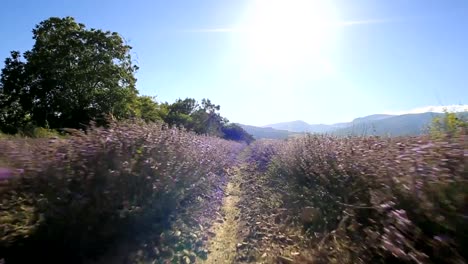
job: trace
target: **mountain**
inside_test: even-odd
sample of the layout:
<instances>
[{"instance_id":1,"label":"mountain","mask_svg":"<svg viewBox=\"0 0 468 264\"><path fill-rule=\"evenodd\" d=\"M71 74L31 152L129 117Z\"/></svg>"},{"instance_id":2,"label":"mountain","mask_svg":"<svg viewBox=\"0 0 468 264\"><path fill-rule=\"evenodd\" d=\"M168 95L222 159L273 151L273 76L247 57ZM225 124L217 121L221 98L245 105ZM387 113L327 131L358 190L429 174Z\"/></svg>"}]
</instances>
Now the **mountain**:
<instances>
[{"instance_id":1,"label":"mountain","mask_svg":"<svg viewBox=\"0 0 468 264\"><path fill-rule=\"evenodd\" d=\"M434 117L441 117L445 114L429 112L428 113L416 114L407 114L403 115L386 117L381 119L367 119L370 121L357 120L360 122L352 122L350 126L333 131L332 134L339 135L362 135L397 136L401 136L416 135L424 133Z\"/></svg>"},{"instance_id":2,"label":"mountain","mask_svg":"<svg viewBox=\"0 0 468 264\"><path fill-rule=\"evenodd\" d=\"M278 130L285 130L295 132L309 132L310 130L310 125L307 123L303 121L299 120L296 121L280 123L264 126L264 128L272 128Z\"/></svg>"},{"instance_id":3,"label":"mountain","mask_svg":"<svg viewBox=\"0 0 468 264\"><path fill-rule=\"evenodd\" d=\"M279 123L278 123L265 126L263 127L265 128L269 127L274 129L281 130L285 130L293 132L299 132L320 133L325 133L335 129L342 126L329 125L321 124L309 124L303 121L299 120L296 121Z\"/></svg>"},{"instance_id":4,"label":"mountain","mask_svg":"<svg viewBox=\"0 0 468 264\"><path fill-rule=\"evenodd\" d=\"M364 117L356 118L352 122L338 123L329 125L323 124L309 124L303 121L299 120L295 121L272 124L263 127L269 127L280 130L285 130L293 132L298 132L321 133L326 133L334 131L338 129L343 128L349 127L356 124L365 123L372 121L382 120L394 116L392 115L375 114L377 115L372 115Z\"/></svg>"},{"instance_id":5,"label":"mountain","mask_svg":"<svg viewBox=\"0 0 468 264\"><path fill-rule=\"evenodd\" d=\"M296 135L300 133L297 133L285 130L279 130L269 127L260 127L252 126L248 125L238 124L240 126L247 132L253 136L256 139L266 138L271 139L285 139L291 136L292 136Z\"/></svg>"},{"instance_id":6,"label":"mountain","mask_svg":"<svg viewBox=\"0 0 468 264\"><path fill-rule=\"evenodd\" d=\"M395 117L395 115L394 115L376 114L375 115L365 116L367 117L362 117L354 119L351 123L357 124L358 123L363 123L367 122L376 121L389 118L391 117ZM343 124L348 124L346 123L345 123Z\"/></svg>"},{"instance_id":7,"label":"mountain","mask_svg":"<svg viewBox=\"0 0 468 264\"><path fill-rule=\"evenodd\" d=\"M309 124L301 120L296 121L273 124L261 128L255 127L257 129L269 129L266 127L273 128L268 131L273 134L277 134L279 130L283 130L282 134L285 134L284 130L296 133L306 132L313 133L324 133L336 135L364 135L395 136L416 135L424 133L435 116L436 117L442 117L444 113L425 112L427 113L396 115L390 115L378 114L357 118L350 122L327 125L323 124ZM457 114L464 119L468 119L468 112L462 112Z\"/></svg>"}]
</instances>

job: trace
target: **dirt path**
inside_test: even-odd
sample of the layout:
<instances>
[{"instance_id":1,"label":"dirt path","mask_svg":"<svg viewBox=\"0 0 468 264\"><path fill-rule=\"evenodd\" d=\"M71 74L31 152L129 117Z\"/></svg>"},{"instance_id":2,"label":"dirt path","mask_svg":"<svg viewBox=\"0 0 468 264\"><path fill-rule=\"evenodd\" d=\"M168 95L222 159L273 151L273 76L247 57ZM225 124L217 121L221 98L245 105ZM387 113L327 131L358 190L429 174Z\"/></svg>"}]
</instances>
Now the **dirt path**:
<instances>
[{"instance_id":1,"label":"dirt path","mask_svg":"<svg viewBox=\"0 0 468 264\"><path fill-rule=\"evenodd\" d=\"M265 157L257 158L264 153L256 153L248 147L239 157L239 164L229 172L229 181L226 187L222 205L218 217L209 232L210 238L207 243L208 249L207 259L200 263L207 263L211 264L218 263L284 263L288 264L295 263L312 263L308 252L311 244L304 234L303 226L298 218L300 214L300 206L296 209L292 201L282 199L283 195L289 192L289 187L280 179L272 179L272 175L268 173L266 167L259 161Z\"/></svg>"},{"instance_id":2,"label":"dirt path","mask_svg":"<svg viewBox=\"0 0 468 264\"><path fill-rule=\"evenodd\" d=\"M190 206L178 208L171 223L170 228L156 232L146 239L135 239L108 254L110 258L104 258L98 262L90 262L94 264L121 263L126 264L145 263L161 264L166 263L180 263L187 264L202 263L206 264L243 263L287 263L310 263L307 253L312 245L303 232L303 227L298 220L300 213L300 207L295 209L294 202L298 199L290 200L283 200L283 194L289 193L289 186L278 178L272 178L271 174L267 173L266 167L261 161L268 160L248 147L239 154L237 162L233 167L229 168L219 181L212 183L207 189L212 191L198 197Z\"/></svg>"},{"instance_id":3,"label":"dirt path","mask_svg":"<svg viewBox=\"0 0 468 264\"><path fill-rule=\"evenodd\" d=\"M231 180L227 185L225 192L225 196L223 200L223 206L217 220L209 232L214 236L208 246L208 258L201 263L209 264L222 263L234 263L238 241L238 237L237 237L239 226L239 221L240 212L237 206L240 194L239 184L240 170L236 168L231 172Z\"/></svg>"}]
</instances>

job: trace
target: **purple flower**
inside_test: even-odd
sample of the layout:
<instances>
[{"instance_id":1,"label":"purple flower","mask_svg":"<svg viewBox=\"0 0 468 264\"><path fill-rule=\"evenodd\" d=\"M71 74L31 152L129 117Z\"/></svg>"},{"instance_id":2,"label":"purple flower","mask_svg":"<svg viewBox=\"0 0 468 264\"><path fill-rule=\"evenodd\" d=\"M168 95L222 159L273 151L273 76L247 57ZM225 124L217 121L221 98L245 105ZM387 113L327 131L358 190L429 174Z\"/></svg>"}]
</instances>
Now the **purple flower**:
<instances>
[{"instance_id":1,"label":"purple flower","mask_svg":"<svg viewBox=\"0 0 468 264\"><path fill-rule=\"evenodd\" d=\"M13 176L13 171L11 169L5 168L1 168L0 166L0 181L6 180L12 178Z\"/></svg>"}]
</instances>

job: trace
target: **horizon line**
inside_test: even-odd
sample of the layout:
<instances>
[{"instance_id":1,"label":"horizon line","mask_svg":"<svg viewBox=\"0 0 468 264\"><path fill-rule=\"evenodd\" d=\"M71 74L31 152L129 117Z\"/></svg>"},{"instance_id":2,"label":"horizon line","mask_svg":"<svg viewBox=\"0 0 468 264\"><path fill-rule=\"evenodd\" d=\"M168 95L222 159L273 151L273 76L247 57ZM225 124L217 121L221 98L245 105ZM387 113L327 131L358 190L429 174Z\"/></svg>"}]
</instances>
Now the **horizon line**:
<instances>
[{"instance_id":1,"label":"horizon line","mask_svg":"<svg viewBox=\"0 0 468 264\"><path fill-rule=\"evenodd\" d=\"M358 118L368 117L374 115L389 115L398 116L410 114L436 113L444 113L444 110L447 110L449 112L461 113L462 112L468 112L468 104L462 104L458 105L452 104L453 105L439 106L429 106L414 108L409 110L397 111L386 111L379 114L371 114L359 117L356 117L351 120L347 121L343 121L330 123L310 123L303 120L298 119L291 121L286 121L280 122L270 123L266 125L251 125L254 126L266 128L276 124L283 123L288 123L292 122L301 121L306 123L310 125L332 125L342 123L348 123L353 121Z\"/></svg>"}]
</instances>

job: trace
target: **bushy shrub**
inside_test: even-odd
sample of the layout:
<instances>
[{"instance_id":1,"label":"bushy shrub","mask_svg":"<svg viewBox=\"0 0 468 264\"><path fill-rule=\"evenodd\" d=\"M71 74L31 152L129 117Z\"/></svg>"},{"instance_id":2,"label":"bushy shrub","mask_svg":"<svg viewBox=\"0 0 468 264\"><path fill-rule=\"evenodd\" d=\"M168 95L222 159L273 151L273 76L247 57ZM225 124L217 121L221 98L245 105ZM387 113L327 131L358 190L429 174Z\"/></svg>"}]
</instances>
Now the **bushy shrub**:
<instances>
[{"instance_id":1,"label":"bushy shrub","mask_svg":"<svg viewBox=\"0 0 468 264\"><path fill-rule=\"evenodd\" d=\"M267 169L271 162L273 157L277 154L279 148L282 143L281 141L268 139L261 139L263 140L258 140L251 144L250 151L247 162L251 164L255 164L259 170L263 172Z\"/></svg>"},{"instance_id":2,"label":"bushy shrub","mask_svg":"<svg viewBox=\"0 0 468 264\"><path fill-rule=\"evenodd\" d=\"M465 111L464 113L459 113L449 112L445 109L443 117L435 117L432 121L428 128L428 131L432 138L439 139L437 138L442 138L447 135L456 136L466 133L466 129L468 128L468 118Z\"/></svg>"},{"instance_id":3,"label":"bushy shrub","mask_svg":"<svg viewBox=\"0 0 468 264\"><path fill-rule=\"evenodd\" d=\"M136 232L164 222L171 211L185 199L191 199L207 188L213 188L214 177L219 177L224 173L224 169L232 164L241 145L221 139L197 135L176 129L171 129L157 123L127 123L112 123L108 128L93 128L85 133L75 130L69 130L70 136L66 138L38 139L15 138L11 139L0 139L0 160L6 171L0 187L0 256L13 259L30 256L52 258L61 255L78 262L80 258L99 253L112 241L120 235L130 232Z\"/></svg>"},{"instance_id":4,"label":"bushy shrub","mask_svg":"<svg viewBox=\"0 0 468 264\"><path fill-rule=\"evenodd\" d=\"M315 254L316 261L321 260L327 263L365 263L388 262L417 263L465 263L467 256L465 250L468 246L468 228L466 224L468 203L468 182L466 145L467 135L440 137L435 140L428 137L398 138L340 138L310 135L292 140L282 145L275 158L275 166L271 173L272 177L282 177L294 183L295 189L289 195L288 199L302 199L301 204L317 208L321 215L320 221L308 227L310 231L323 234L316 243Z\"/></svg>"}]
</instances>

